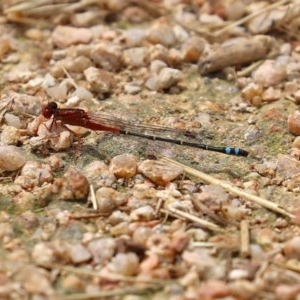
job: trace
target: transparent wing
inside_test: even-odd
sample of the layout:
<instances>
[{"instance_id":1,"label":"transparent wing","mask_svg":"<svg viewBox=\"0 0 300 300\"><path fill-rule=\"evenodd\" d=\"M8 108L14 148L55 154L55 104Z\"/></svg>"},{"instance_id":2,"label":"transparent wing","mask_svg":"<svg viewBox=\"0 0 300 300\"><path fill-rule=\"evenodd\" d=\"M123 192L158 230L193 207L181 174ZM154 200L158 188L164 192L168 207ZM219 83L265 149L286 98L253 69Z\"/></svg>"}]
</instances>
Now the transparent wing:
<instances>
[{"instance_id":1,"label":"transparent wing","mask_svg":"<svg viewBox=\"0 0 300 300\"><path fill-rule=\"evenodd\" d=\"M108 127L112 127L130 133L130 132L137 133L141 133L149 135L158 136L167 136L171 138L179 138L181 137L192 138L194 139L198 137L201 131L192 131L184 129L174 128L157 125L147 124L138 122L134 122L119 118L113 116L105 113L89 113L88 115L91 122L103 125Z\"/></svg>"}]
</instances>

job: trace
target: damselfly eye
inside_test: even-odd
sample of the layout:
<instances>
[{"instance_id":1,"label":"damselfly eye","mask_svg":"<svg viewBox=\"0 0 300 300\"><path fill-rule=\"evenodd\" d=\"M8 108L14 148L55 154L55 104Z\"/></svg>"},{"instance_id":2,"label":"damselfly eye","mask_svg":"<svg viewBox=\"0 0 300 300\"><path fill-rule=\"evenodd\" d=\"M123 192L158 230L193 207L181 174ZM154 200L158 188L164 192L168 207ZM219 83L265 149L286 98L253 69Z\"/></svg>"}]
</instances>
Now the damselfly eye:
<instances>
[{"instance_id":1,"label":"damselfly eye","mask_svg":"<svg viewBox=\"0 0 300 300\"><path fill-rule=\"evenodd\" d=\"M47 107L51 110L53 111L57 109L58 107L56 102L50 102L46 107L47 109Z\"/></svg>"}]
</instances>

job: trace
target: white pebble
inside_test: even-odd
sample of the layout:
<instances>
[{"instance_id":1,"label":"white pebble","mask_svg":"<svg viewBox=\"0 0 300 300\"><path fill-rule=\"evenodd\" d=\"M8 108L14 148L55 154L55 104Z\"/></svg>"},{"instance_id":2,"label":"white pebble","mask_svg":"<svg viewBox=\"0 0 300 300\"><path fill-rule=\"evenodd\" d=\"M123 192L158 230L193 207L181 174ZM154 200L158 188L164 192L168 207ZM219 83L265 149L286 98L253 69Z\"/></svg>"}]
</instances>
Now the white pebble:
<instances>
[{"instance_id":1,"label":"white pebble","mask_svg":"<svg viewBox=\"0 0 300 300\"><path fill-rule=\"evenodd\" d=\"M167 67L167 64L163 61L159 60L155 60L153 61L152 61L150 65L150 69L151 73L155 74L159 74L159 73L163 68Z\"/></svg>"},{"instance_id":2,"label":"white pebble","mask_svg":"<svg viewBox=\"0 0 300 300\"><path fill-rule=\"evenodd\" d=\"M145 65L146 55L146 49L143 47L136 47L128 49L127 49L123 51L123 59L125 64L130 67L134 68L141 67Z\"/></svg>"},{"instance_id":3,"label":"white pebble","mask_svg":"<svg viewBox=\"0 0 300 300\"><path fill-rule=\"evenodd\" d=\"M139 269L139 260L138 256L134 253L118 253L112 260L108 267L111 271L115 273L120 274L127 276L132 276L137 274Z\"/></svg>"},{"instance_id":4,"label":"white pebble","mask_svg":"<svg viewBox=\"0 0 300 300\"><path fill-rule=\"evenodd\" d=\"M140 207L131 211L130 216L131 220L136 221L141 221L141 220L145 221L149 221L153 219L155 211L154 210L151 206L147 205Z\"/></svg>"},{"instance_id":5,"label":"white pebble","mask_svg":"<svg viewBox=\"0 0 300 300\"><path fill-rule=\"evenodd\" d=\"M92 100L93 96L93 95L90 91L83 87L78 87L72 95L72 97L76 97L80 100Z\"/></svg>"},{"instance_id":6,"label":"white pebble","mask_svg":"<svg viewBox=\"0 0 300 300\"><path fill-rule=\"evenodd\" d=\"M19 117L9 113L6 113L4 116L5 122L6 120L7 125L12 126L19 129L23 126L22 125Z\"/></svg>"},{"instance_id":7,"label":"white pebble","mask_svg":"<svg viewBox=\"0 0 300 300\"><path fill-rule=\"evenodd\" d=\"M2 132L1 135L1 142L6 145L17 145L20 139L20 131L15 127L11 126L7 126L5 127L4 127Z\"/></svg>"},{"instance_id":8,"label":"white pebble","mask_svg":"<svg viewBox=\"0 0 300 300\"><path fill-rule=\"evenodd\" d=\"M35 245L32 252L32 258L33 260L36 264L41 266L46 265L53 263L55 257L54 252L53 250L49 244L44 242L40 242Z\"/></svg>"},{"instance_id":9,"label":"white pebble","mask_svg":"<svg viewBox=\"0 0 300 300\"><path fill-rule=\"evenodd\" d=\"M265 87L273 86L274 85L278 84L284 80L286 79L287 75L286 66L282 64L272 60L266 60L263 64L258 67L256 71L252 74L252 76L255 82L261 84Z\"/></svg>"},{"instance_id":10,"label":"white pebble","mask_svg":"<svg viewBox=\"0 0 300 300\"><path fill-rule=\"evenodd\" d=\"M112 238L107 238L97 239L93 240L88 243L87 247L89 251L92 255L94 263L99 263L103 264L110 260L113 256L115 252L116 245L116 241Z\"/></svg>"},{"instance_id":11,"label":"white pebble","mask_svg":"<svg viewBox=\"0 0 300 300\"><path fill-rule=\"evenodd\" d=\"M86 79L91 86L91 89L96 92L101 93L106 93L110 92L113 86L114 80L114 75L111 73L102 69L99 69L94 67L90 67L84 71L84 74Z\"/></svg>"},{"instance_id":12,"label":"white pebble","mask_svg":"<svg viewBox=\"0 0 300 300\"><path fill-rule=\"evenodd\" d=\"M91 253L88 251L86 247L85 247L80 243L75 243L77 244L73 244L68 247L69 252L68 253L70 257L72 262L75 264L83 263L89 261L92 257Z\"/></svg>"},{"instance_id":13,"label":"white pebble","mask_svg":"<svg viewBox=\"0 0 300 300\"><path fill-rule=\"evenodd\" d=\"M21 149L20 149L15 146L9 145L7 146L0 146L0 172L3 171L15 171L22 167L25 164L26 160L25 154L23 153Z\"/></svg>"},{"instance_id":14,"label":"white pebble","mask_svg":"<svg viewBox=\"0 0 300 300\"><path fill-rule=\"evenodd\" d=\"M60 48L64 48L72 45L79 44L86 44L90 42L92 38L92 32L90 29L82 28L77 28L69 26L62 26L58 25L54 30L52 34L52 39L54 44Z\"/></svg>"},{"instance_id":15,"label":"white pebble","mask_svg":"<svg viewBox=\"0 0 300 300\"><path fill-rule=\"evenodd\" d=\"M125 178L127 179L132 177L136 174L137 170L137 163L135 158L132 154L128 154L124 154L118 155L112 158L109 167L110 172L114 174L117 178Z\"/></svg>"},{"instance_id":16,"label":"white pebble","mask_svg":"<svg viewBox=\"0 0 300 300\"><path fill-rule=\"evenodd\" d=\"M159 72L158 79L158 88L161 90L166 89L176 84L181 78L181 76L182 72L179 70L171 68L164 68Z\"/></svg>"}]
</instances>

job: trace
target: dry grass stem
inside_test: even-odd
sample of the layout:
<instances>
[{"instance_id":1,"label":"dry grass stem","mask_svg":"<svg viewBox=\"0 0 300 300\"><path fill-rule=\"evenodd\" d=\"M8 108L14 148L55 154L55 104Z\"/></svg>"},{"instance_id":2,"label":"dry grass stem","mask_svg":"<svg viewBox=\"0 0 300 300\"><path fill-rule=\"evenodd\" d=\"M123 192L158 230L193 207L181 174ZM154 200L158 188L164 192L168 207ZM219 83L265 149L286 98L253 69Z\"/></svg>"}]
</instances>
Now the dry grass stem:
<instances>
[{"instance_id":1,"label":"dry grass stem","mask_svg":"<svg viewBox=\"0 0 300 300\"><path fill-rule=\"evenodd\" d=\"M203 203L201 201L197 201L193 196L191 199L195 208L200 212L203 214L205 214L215 222L223 226L225 226L228 224L228 220L227 220L223 217L215 213L208 207Z\"/></svg>"},{"instance_id":2,"label":"dry grass stem","mask_svg":"<svg viewBox=\"0 0 300 300\"><path fill-rule=\"evenodd\" d=\"M97 277L106 280L122 282L125 282L150 284L154 285L155 284L162 284L162 280L160 279L151 278L133 277L121 275L120 274L110 273L106 271L100 272L76 267L68 266L63 265L54 263L55 264L48 265L44 265L42 266L51 269L56 269L85 276ZM165 281L164 284L165 284L170 281Z\"/></svg>"},{"instance_id":3,"label":"dry grass stem","mask_svg":"<svg viewBox=\"0 0 300 300\"><path fill-rule=\"evenodd\" d=\"M250 74L258 67L262 64L263 60L258 60L260 61L257 61L253 63L247 67L242 69L242 70L237 72L237 77L244 77L249 75Z\"/></svg>"},{"instance_id":4,"label":"dry grass stem","mask_svg":"<svg viewBox=\"0 0 300 300\"><path fill-rule=\"evenodd\" d=\"M190 245L191 248L208 248L217 247L218 245L218 243L206 242L191 242Z\"/></svg>"},{"instance_id":5,"label":"dry grass stem","mask_svg":"<svg viewBox=\"0 0 300 300\"><path fill-rule=\"evenodd\" d=\"M196 223L199 225L204 227L210 230L217 232L223 232L223 229L215 224L199 218L186 212L184 212L171 206L168 206L167 209L163 209L160 211L177 217L178 216Z\"/></svg>"},{"instance_id":6,"label":"dry grass stem","mask_svg":"<svg viewBox=\"0 0 300 300\"><path fill-rule=\"evenodd\" d=\"M280 268L292 271L300 274L300 266L293 263L294 264L288 263L272 263L276 266Z\"/></svg>"},{"instance_id":7,"label":"dry grass stem","mask_svg":"<svg viewBox=\"0 0 300 300\"><path fill-rule=\"evenodd\" d=\"M282 215L289 218L294 218L294 215L290 213L281 207L277 204L257 196L248 193L227 183L213 177L209 175L182 164L164 156L160 156L163 161L171 163L182 167L187 174L194 176L208 183L213 184L220 186L229 192L250 201L260 205L272 211Z\"/></svg>"},{"instance_id":8,"label":"dry grass stem","mask_svg":"<svg viewBox=\"0 0 300 300\"><path fill-rule=\"evenodd\" d=\"M247 17L242 18L235 22L229 24L221 29L217 31L212 35L217 36L223 35L226 31L230 30L230 29L243 24L247 22L257 16L268 11L286 4L292 2L289 0L284 0L282 1L276 2L272 4L271 4L265 8L254 12L252 14L245 16Z\"/></svg>"},{"instance_id":9,"label":"dry grass stem","mask_svg":"<svg viewBox=\"0 0 300 300\"><path fill-rule=\"evenodd\" d=\"M249 228L249 224L247 220L242 220L240 224L240 232L241 238L240 249L240 253L242 257L246 258L250 256L250 241Z\"/></svg>"},{"instance_id":10,"label":"dry grass stem","mask_svg":"<svg viewBox=\"0 0 300 300\"><path fill-rule=\"evenodd\" d=\"M154 286L153 285L141 287L135 287L115 289L110 291L103 291L91 293L87 294L88 293L81 293L65 296L63 296L59 297L59 300L78 300L97 299L101 299L104 297L113 297L131 294L147 294L152 291L154 290L158 290L162 288L162 284Z\"/></svg>"},{"instance_id":11,"label":"dry grass stem","mask_svg":"<svg viewBox=\"0 0 300 300\"><path fill-rule=\"evenodd\" d=\"M94 188L92 184L90 184L90 193L91 197L90 197L92 204L93 209L96 210L98 209L97 201L96 200Z\"/></svg>"}]
</instances>

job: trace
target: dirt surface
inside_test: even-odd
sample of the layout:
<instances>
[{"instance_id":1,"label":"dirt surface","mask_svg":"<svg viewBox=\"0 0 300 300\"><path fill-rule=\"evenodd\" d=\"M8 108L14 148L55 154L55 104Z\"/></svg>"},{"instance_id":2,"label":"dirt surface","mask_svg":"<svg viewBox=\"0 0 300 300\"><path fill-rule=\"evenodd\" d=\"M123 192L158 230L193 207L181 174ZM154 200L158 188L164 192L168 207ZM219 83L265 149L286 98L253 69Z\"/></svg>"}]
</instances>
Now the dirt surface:
<instances>
[{"instance_id":1,"label":"dirt surface","mask_svg":"<svg viewBox=\"0 0 300 300\"><path fill-rule=\"evenodd\" d=\"M1 119L0 156L0 299L287 299L298 299L300 295L300 231L299 227L300 121L298 106L300 99L300 60L299 27L300 5L297 1L158 1L116 1L2 1L0 20L0 115ZM103 124L115 124L117 129L221 147L238 147L250 153L247 157L231 155L133 136L91 130L87 123L95 118ZM53 101L76 116L81 108L83 117L48 119L44 109Z\"/></svg>"}]
</instances>

